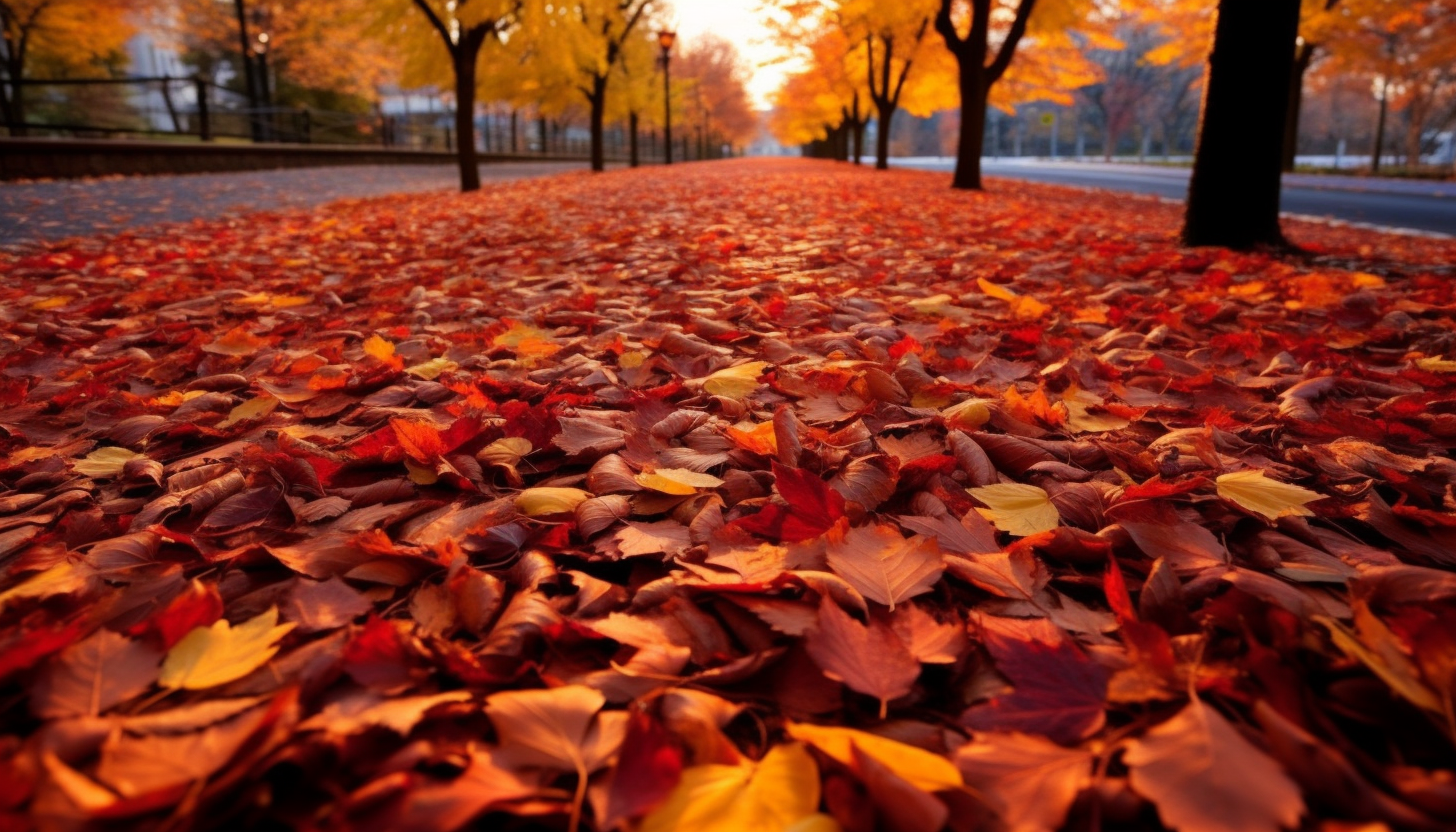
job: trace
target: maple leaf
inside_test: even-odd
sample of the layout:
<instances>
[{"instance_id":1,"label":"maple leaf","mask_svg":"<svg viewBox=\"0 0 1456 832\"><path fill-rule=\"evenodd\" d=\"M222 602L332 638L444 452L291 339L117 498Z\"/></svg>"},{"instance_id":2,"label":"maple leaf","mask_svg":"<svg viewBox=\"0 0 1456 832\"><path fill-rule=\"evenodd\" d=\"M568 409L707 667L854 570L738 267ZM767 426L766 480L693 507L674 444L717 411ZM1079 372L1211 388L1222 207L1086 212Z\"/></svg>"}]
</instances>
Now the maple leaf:
<instances>
[{"instance_id":1,"label":"maple leaf","mask_svg":"<svg viewBox=\"0 0 1456 832\"><path fill-rule=\"evenodd\" d=\"M694 766L684 769L679 783L662 804L643 819L636 832L827 832L825 827L804 824L815 817L820 803L820 775L813 759L800 743L773 746L759 762L745 761L737 765L714 764Z\"/></svg>"},{"instance_id":2,"label":"maple leaf","mask_svg":"<svg viewBox=\"0 0 1456 832\"><path fill-rule=\"evenodd\" d=\"M890 701L905 695L912 690L921 670L919 662L910 656L892 629L872 618L868 626L861 624L846 613L834 602L826 598L820 604L816 626L805 643L806 650L828 677L842 682L855 691L874 697L880 702L880 717L884 718Z\"/></svg>"},{"instance_id":3,"label":"maple leaf","mask_svg":"<svg viewBox=\"0 0 1456 832\"><path fill-rule=\"evenodd\" d=\"M1037 486L1015 483L1004 483L968 489L972 497L985 504L989 508L978 510L999 529L1018 536L1030 536L1055 529L1060 523L1060 515L1047 492Z\"/></svg>"},{"instance_id":4,"label":"maple leaf","mask_svg":"<svg viewBox=\"0 0 1456 832\"><path fill-rule=\"evenodd\" d=\"M1287 516L1313 516L1313 512L1304 507L1307 503L1323 499L1323 495L1303 488L1269 478L1261 471L1250 470L1224 474L1215 479L1218 495L1249 511L1260 514L1272 520Z\"/></svg>"},{"instance_id":5,"label":"maple leaf","mask_svg":"<svg viewBox=\"0 0 1456 832\"><path fill-rule=\"evenodd\" d=\"M1131 743L1124 755L1132 787L1153 801L1163 822L1180 832L1269 832L1296 827L1305 808L1298 788L1273 759L1247 741L1227 719L1195 697L1184 709Z\"/></svg>"},{"instance_id":6,"label":"maple leaf","mask_svg":"<svg viewBox=\"0 0 1456 832\"><path fill-rule=\"evenodd\" d=\"M866 597L894 609L897 603L931 590L938 581L944 568L939 549L934 538L917 536L906 540L892 525L878 525L851 529L841 534L831 534L827 551L828 565Z\"/></svg>"},{"instance_id":7,"label":"maple leaf","mask_svg":"<svg viewBox=\"0 0 1456 832\"><path fill-rule=\"evenodd\" d=\"M1082 749L1067 748L1040 737L1014 733L982 733L956 751L954 759L967 784L985 797L1010 832L1053 832L1061 828L1077 795L1092 782L1093 753Z\"/></svg>"},{"instance_id":8,"label":"maple leaf","mask_svg":"<svg viewBox=\"0 0 1456 832\"><path fill-rule=\"evenodd\" d=\"M1107 673L1090 659L1054 626L1041 622L1028 626L1025 633L989 617L983 620L985 643L999 672L1012 683L1012 691L966 711L962 718L964 725L981 730L1015 731L1042 734L1062 744L1074 744L1102 726L1106 707Z\"/></svg>"},{"instance_id":9,"label":"maple leaf","mask_svg":"<svg viewBox=\"0 0 1456 832\"><path fill-rule=\"evenodd\" d=\"M166 655L158 681L163 687L179 689L202 690L240 679L267 663L278 651L278 641L295 627L292 623L278 625L278 608L270 607L267 611L235 627L225 620L220 620L207 627L198 627L182 638Z\"/></svg>"},{"instance_id":10,"label":"maple leaf","mask_svg":"<svg viewBox=\"0 0 1456 832\"><path fill-rule=\"evenodd\" d=\"M775 461L772 465L775 479L774 486L787 505L769 504L753 516L737 521L737 526L748 531L785 542L798 542L822 536L844 516L845 503L843 497L812 472L784 466Z\"/></svg>"}]
</instances>

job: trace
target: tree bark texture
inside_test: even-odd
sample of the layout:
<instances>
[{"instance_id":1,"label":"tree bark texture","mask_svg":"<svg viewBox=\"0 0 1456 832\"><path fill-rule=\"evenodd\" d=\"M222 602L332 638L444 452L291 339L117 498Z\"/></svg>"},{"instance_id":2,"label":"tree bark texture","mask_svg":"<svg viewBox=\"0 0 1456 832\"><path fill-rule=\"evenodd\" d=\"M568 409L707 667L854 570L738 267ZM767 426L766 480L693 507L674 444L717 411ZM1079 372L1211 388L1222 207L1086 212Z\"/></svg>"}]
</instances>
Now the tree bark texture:
<instances>
[{"instance_id":1,"label":"tree bark texture","mask_svg":"<svg viewBox=\"0 0 1456 832\"><path fill-rule=\"evenodd\" d=\"M1183 232L1184 244L1196 246L1213 245L1234 248L1286 244L1278 223L1284 132L1300 7L1300 0L1219 0L1213 48L1209 56L1203 108Z\"/></svg>"}]
</instances>

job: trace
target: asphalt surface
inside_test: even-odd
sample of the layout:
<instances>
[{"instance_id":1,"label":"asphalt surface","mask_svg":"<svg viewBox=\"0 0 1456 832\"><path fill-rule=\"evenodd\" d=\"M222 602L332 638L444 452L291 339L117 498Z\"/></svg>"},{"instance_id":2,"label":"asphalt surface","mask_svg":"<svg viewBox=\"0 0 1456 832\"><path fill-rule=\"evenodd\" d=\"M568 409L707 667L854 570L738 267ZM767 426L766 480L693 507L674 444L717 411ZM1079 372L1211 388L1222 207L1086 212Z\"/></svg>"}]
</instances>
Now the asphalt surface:
<instances>
[{"instance_id":1,"label":"asphalt surface","mask_svg":"<svg viewBox=\"0 0 1456 832\"><path fill-rule=\"evenodd\" d=\"M134 228L256 211L310 208L340 199L458 189L458 169L450 165L384 165L330 167L250 172L112 178L0 184L0 247L86 235L111 233ZM587 169L586 162L513 162L481 165L481 174L485 188L493 181L506 181Z\"/></svg>"},{"instance_id":2,"label":"asphalt surface","mask_svg":"<svg viewBox=\"0 0 1456 832\"><path fill-rule=\"evenodd\" d=\"M1456 183L1382 178L1286 174L1280 208L1285 214L1321 218L1391 228L1456 236ZM1134 192L1183 201L1186 197L1190 169L1147 165L1088 163L1023 159L1009 160L985 159L982 172L990 176L1074 186ZM891 164L930 170L953 171L954 159L894 159Z\"/></svg>"}]
</instances>

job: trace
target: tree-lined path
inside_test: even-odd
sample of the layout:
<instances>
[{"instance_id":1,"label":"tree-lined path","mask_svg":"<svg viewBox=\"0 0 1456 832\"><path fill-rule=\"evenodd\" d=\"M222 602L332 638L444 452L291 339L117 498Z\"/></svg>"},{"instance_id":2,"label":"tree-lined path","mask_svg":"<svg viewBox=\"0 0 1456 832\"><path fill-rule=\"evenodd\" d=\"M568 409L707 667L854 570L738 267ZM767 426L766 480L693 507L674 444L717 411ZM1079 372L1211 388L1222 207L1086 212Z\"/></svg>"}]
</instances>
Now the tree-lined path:
<instances>
[{"instance_id":1,"label":"tree-lined path","mask_svg":"<svg viewBox=\"0 0 1456 832\"><path fill-rule=\"evenodd\" d=\"M0 250L0 819L6 828L420 830L531 828L652 832L1172 829L1182 832L1451 828L1452 636L1456 631L1451 449L1456 446L1455 242L1286 220L1297 253L1180 247L1181 208L1156 200L991 179L985 192L951 191L944 174L786 160L734 161L501 182L476 192L393 195Z\"/></svg>"}]
</instances>

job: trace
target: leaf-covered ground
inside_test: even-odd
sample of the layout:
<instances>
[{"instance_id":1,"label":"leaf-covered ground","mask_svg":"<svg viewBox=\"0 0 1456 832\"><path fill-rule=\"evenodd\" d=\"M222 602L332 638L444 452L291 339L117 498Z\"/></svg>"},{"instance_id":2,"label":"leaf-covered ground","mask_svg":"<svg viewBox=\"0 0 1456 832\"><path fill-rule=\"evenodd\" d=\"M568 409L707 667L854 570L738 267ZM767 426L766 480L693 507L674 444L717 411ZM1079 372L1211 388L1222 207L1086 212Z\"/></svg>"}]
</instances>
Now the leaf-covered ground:
<instances>
[{"instance_id":1,"label":"leaf-covered ground","mask_svg":"<svg viewBox=\"0 0 1456 832\"><path fill-rule=\"evenodd\" d=\"M826 163L743 161L522 182L470 196L404 196L92 239L0 256L0 829L417 829L497 828L898 832L1172 828L1185 831L1450 829L1456 822L1452 692L1456 682L1456 339L1451 320L1456 243L1291 223L1297 258L1177 248L1178 208L1151 200L1003 183L984 195L950 193L943 175L868 172Z\"/></svg>"}]
</instances>

